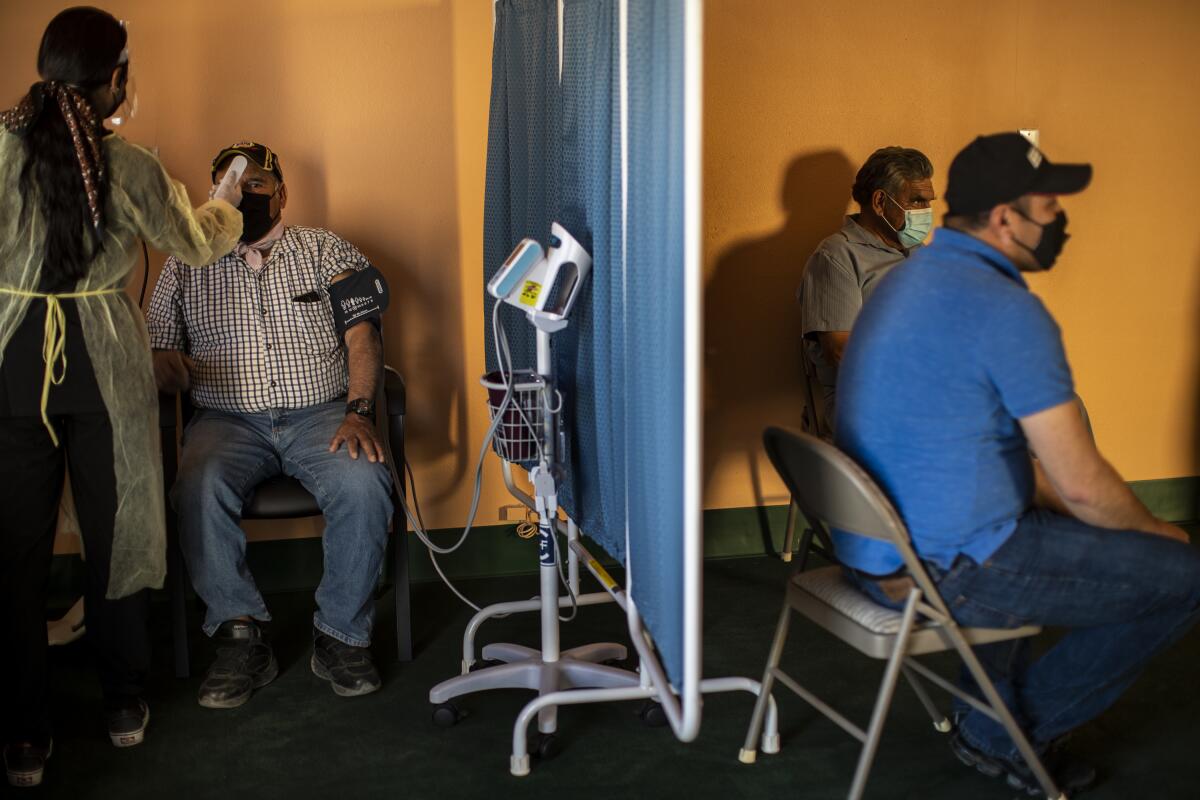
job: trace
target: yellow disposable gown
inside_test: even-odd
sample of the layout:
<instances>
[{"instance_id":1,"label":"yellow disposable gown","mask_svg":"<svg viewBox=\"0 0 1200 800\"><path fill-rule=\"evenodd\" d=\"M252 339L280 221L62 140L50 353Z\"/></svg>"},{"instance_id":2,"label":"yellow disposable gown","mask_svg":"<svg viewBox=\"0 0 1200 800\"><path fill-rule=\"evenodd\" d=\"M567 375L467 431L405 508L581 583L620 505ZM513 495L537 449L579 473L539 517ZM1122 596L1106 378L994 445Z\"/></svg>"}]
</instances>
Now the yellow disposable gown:
<instances>
[{"instance_id":1,"label":"yellow disposable gown","mask_svg":"<svg viewBox=\"0 0 1200 800\"><path fill-rule=\"evenodd\" d=\"M117 501L108 598L121 598L146 587L161 588L165 572L165 523L156 390L145 323L141 312L123 291L73 300L77 305L88 352L113 431L113 446ZM232 205L218 199L193 209L183 185L171 179L152 153L115 135L107 135L102 144L109 176L104 246L72 292L123 288L140 255L139 239L190 264L209 264L232 250L241 234L242 216ZM38 290L44 251L45 224L35 205L22 224L19 176L26 157L22 140L0 128L0 287L30 292ZM0 359L31 303L46 304L44 300L0 292ZM5 498L5 502L21 502L21 498Z\"/></svg>"}]
</instances>

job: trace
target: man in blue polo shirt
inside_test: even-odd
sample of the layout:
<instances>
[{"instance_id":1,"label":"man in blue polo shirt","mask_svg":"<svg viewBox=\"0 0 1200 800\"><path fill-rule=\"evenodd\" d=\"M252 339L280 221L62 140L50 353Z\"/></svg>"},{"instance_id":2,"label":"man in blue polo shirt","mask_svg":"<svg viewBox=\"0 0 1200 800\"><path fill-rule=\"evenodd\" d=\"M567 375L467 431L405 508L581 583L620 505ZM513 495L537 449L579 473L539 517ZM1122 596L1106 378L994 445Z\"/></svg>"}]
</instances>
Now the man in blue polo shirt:
<instances>
[{"instance_id":1,"label":"man in blue polo shirt","mask_svg":"<svg viewBox=\"0 0 1200 800\"><path fill-rule=\"evenodd\" d=\"M1069 628L1063 638L1037 661L1029 663L1026 640L980 648L981 658L1036 749L1045 752L1056 739L1102 712L1129 686L1151 657L1181 636L1200 616L1200 555L1182 530L1151 515L1097 450L1075 404L1072 379L1058 326L1021 275L1051 268L1066 239L1066 217L1057 197L1082 191L1091 179L1091 165L1056 165L1016 132L979 137L956 156L950 168L946 195L949 211L933 242L888 274L860 314L841 367L835 441L872 475L896 505L911 532L914 546L961 625L1001 627L1040 624ZM1041 791L1001 726L975 710L962 714L952 745L960 760L1032 794ZM901 576L901 558L889 545L849 534L836 534L838 555L872 596L895 603L887 588ZM1064 790L1079 789L1093 780L1094 770L1047 763Z\"/></svg>"}]
</instances>

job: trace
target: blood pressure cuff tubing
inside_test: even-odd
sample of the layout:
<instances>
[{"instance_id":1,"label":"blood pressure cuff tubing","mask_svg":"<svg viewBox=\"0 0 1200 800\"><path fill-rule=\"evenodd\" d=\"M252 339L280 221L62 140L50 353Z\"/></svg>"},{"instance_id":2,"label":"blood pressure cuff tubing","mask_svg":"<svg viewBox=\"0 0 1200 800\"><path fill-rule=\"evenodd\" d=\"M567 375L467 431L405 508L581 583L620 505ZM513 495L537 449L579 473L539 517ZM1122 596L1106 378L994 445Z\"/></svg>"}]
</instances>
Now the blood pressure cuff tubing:
<instances>
[{"instance_id":1,"label":"blood pressure cuff tubing","mask_svg":"<svg viewBox=\"0 0 1200 800\"><path fill-rule=\"evenodd\" d=\"M340 338L350 328L364 321L369 321L379 328L382 314L389 304L389 292L386 279L374 266L369 266L341 280L331 284L329 288L329 295L336 330Z\"/></svg>"}]
</instances>

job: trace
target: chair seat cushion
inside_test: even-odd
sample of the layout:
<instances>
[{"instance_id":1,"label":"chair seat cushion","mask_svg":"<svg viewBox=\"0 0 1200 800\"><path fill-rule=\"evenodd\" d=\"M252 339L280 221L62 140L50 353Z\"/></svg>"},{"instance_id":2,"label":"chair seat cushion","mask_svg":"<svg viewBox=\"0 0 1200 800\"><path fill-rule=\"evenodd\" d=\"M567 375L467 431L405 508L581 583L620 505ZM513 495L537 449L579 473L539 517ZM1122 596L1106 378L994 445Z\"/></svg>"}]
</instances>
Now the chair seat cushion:
<instances>
[{"instance_id":1,"label":"chair seat cushion","mask_svg":"<svg viewBox=\"0 0 1200 800\"><path fill-rule=\"evenodd\" d=\"M283 475L278 475L267 479L257 485L243 512L243 519L276 519L314 516L321 513L315 497L306 490L296 479Z\"/></svg>"},{"instance_id":2,"label":"chair seat cushion","mask_svg":"<svg viewBox=\"0 0 1200 800\"><path fill-rule=\"evenodd\" d=\"M902 613L880 605L859 590L845 575L841 567L833 566L797 573L791 580L799 588L809 593L860 625L876 634L893 635L899 631L902 619Z\"/></svg>"}]
</instances>

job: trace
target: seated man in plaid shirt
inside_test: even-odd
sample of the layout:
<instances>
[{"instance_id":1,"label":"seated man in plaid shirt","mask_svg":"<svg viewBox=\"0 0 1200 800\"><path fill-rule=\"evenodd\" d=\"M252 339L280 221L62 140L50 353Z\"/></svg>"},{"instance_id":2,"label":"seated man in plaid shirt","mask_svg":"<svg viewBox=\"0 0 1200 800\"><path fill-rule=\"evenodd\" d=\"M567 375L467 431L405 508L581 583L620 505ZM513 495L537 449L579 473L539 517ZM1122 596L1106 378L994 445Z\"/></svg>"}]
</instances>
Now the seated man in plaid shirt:
<instances>
[{"instance_id":1,"label":"seated man in plaid shirt","mask_svg":"<svg viewBox=\"0 0 1200 800\"><path fill-rule=\"evenodd\" d=\"M377 326L366 321L338 334L330 301L330 285L371 265L354 246L326 230L284 225L281 214L288 197L278 159L267 146L246 141L222 150L212 162L212 180L216 186L237 154L249 159L241 180L244 233L236 250L209 266L193 266L168 258L153 293L147 319L160 391L189 391L196 412L185 432L179 474L170 496L179 518L181 547L195 588L207 607L203 630L218 639L217 656L199 688L199 704L213 708L237 707L276 676L279 669L262 627L271 617L246 563L246 540L239 524L244 503L258 482L281 473L297 479L316 497L325 518L324 576L316 592L312 670L344 697L378 690L381 681L368 652L374 616L373 592L381 570L392 506L390 476L374 423L374 401L383 359Z\"/></svg>"}]
</instances>

